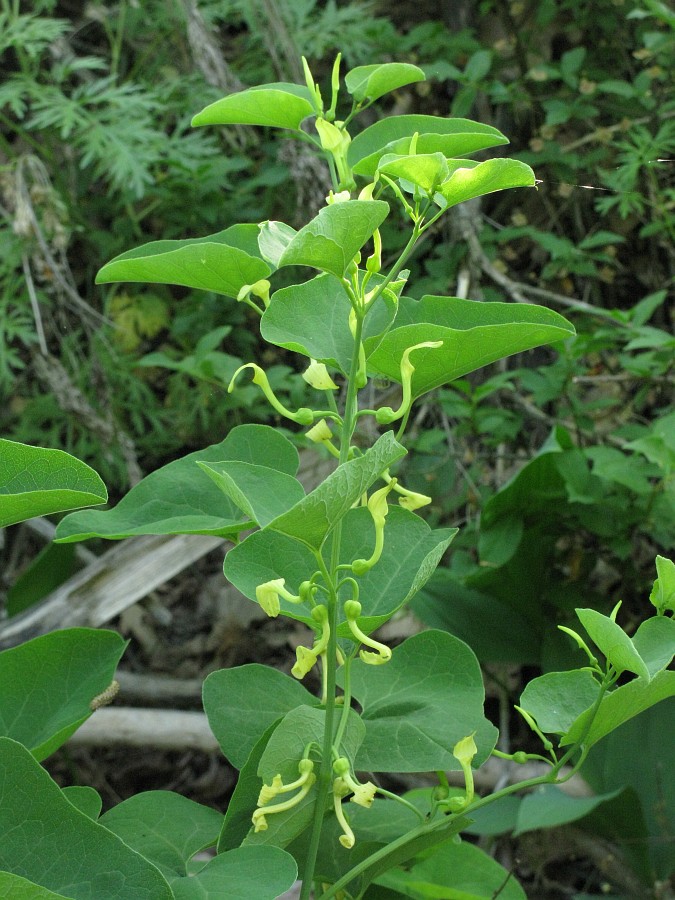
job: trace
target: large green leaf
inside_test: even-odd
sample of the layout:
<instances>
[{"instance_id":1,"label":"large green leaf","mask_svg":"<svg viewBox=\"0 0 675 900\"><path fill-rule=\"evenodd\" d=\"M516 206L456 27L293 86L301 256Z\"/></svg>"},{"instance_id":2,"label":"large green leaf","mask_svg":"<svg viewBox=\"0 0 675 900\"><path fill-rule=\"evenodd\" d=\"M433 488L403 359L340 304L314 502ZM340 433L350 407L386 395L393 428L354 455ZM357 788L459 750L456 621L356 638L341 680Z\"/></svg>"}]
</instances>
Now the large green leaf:
<instances>
[{"instance_id":1,"label":"large green leaf","mask_svg":"<svg viewBox=\"0 0 675 900\"><path fill-rule=\"evenodd\" d=\"M523 797L517 812L515 836L543 828L552 828L578 820L592 812L595 808L617 796L620 790L598 795L584 797L572 796L555 785L540 785Z\"/></svg>"},{"instance_id":2,"label":"large green leaf","mask_svg":"<svg viewBox=\"0 0 675 900\"><path fill-rule=\"evenodd\" d=\"M610 618L593 609L576 609L577 615L592 640L619 674L625 671L629 671L649 680L649 670L630 639L620 626Z\"/></svg>"},{"instance_id":3,"label":"large green leaf","mask_svg":"<svg viewBox=\"0 0 675 900\"><path fill-rule=\"evenodd\" d=\"M423 856L421 860L404 869L396 868L376 879L376 883L401 893L406 897L422 900L437 898L444 900L491 900L497 896L502 900L526 900L526 895L516 879L510 873L478 847L466 842L447 841L435 852Z\"/></svg>"},{"instance_id":4,"label":"large green leaf","mask_svg":"<svg viewBox=\"0 0 675 900\"><path fill-rule=\"evenodd\" d=\"M104 503L107 499L107 492L104 484L95 471L69 454L59 450L38 448L0 438L0 528L34 517L91 505Z\"/></svg>"},{"instance_id":5,"label":"large green leaf","mask_svg":"<svg viewBox=\"0 0 675 900\"><path fill-rule=\"evenodd\" d=\"M298 455L290 441L272 427L259 425L243 425L234 428L222 442L183 457L150 474L131 490L113 510L70 514L57 526L56 539L62 541L83 540L90 537L115 539L144 534L209 534L233 537L252 524L251 519L220 491L215 489L212 481L197 463L214 463L231 460L266 466L273 465L276 470L292 476L297 471Z\"/></svg>"},{"instance_id":6,"label":"large green leaf","mask_svg":"<svg viewBox=\"0 0 675 900\"><path fill-rule=\"evenodd\" d=\"M107 829L76 809L66 798L56 784L25 747L9 738L0 739L0 869L22 877L66 897L78 900L171 900L173 894L160 871Z\"/></svg>"},{"instance_id":7,"label":"large green leaf","mask_svg":"<svg viewBox=\"0 0 675 900\"><path fill-rule=\"evenodd\" d=\"M351 308L346 292L338 280L333 275L323 274L301 284L284 288L274 293L261 321L261 334L266 341L334 366L347 375L349 371L353 354L354 340L348 325ZM396 304L392 295L386 294L374 306L364 321L363 337L375 339L391 324L396 312ZM375 287L381 279L377 277L371 280L369 287Z\"/></svg>"},{"instance_id":8,"label":"large green leaf","mask_svg":"<svg viewBox=\"0 0 675 900\"><path fill-rule=\"evenodd\" d=\"M127 644L116 632L96 629L75 628L52 632L0 653L0 735L23 743L37 759L44 759L64 743L91 714L90 702L110 686L119 660Z\"/></svg>"},{"instance_id":9,"label":"large green leaf","mask_svg":"<svg viewBox=\"0 0 675 900\"><path fill-rule=\"evenodd\" d=\"M406 63L386 63L361 66L355 68L348 72L344 79L346 88L358 103L365 101L374 101L386 94L406 85L426 80L424 72L416 66Z\"/></svg>"},{"instance_id":10,"label":"large green leaf","mask_svg":"<svg viewBox=\"0 0 675 900\"><path fill-rule=\"evenodd\" d=\"M210 291L236 298L243 286L252 284L267 277L273 271L261 257L257 244L257 225L240 225L203 238L182 240L165 240L149 243L121 254L102 267L97 276L96 283L125 282L140 282L173 284Z\"/></svg>"},{"instance_id":11,"label":"large green leaf","mask_svg":"<svg viewBox=\"0 0 675 900\"><path fill-rule=\"evenodd\" d=\"M256 465L235 460L210 463L199 462L198 464L218 486L228 498L254 522L263 527L275 518L288 510L305 496L305 492L299 481L291 475L266 466Z\"/></svg>"},{"instance_id":12,"label":"large green leaf","mask_svg":"<svg viewBox=\"0 0 675 900\"><path fill-rule=\"evenodd\" d=\"M382 472L404 455L406 451L394 438L392 431L384 434L361 456L338 467L314 490L288 511L271 522L267 529L289 537L316 551L320 549L324 541L335 525L380 476Z\"/></svg>"},{"instance_id":13,"label":"large green leaf","mask_svg":"<svg viewBox=\"0 0 675 900\"><path fill-rule=\"evenodd\" d=\"M498 732L483 714L484 690L479 664L469 647L452 635L439 631L427 631L411 637L394 650L391 662L373 668L357 660L352 665L352 692L362 706L366 735L357 755L357 767L363 771L386 772L422 772L440 770L457 770L461 767L451 752L458 740L474 733L478 752L474 764L479 765L491 754Z\"/></svg>"},{"instance_id":14,"label":"large green leaf","mask_svg":"<svg viewBox=\"0 0 675 900\"><path fill-rule=\"evenodd\" d=\"M279 266L298 265L307 266L331 273L341 278L355 256L386 218L389 211L389 205L383 201L367 200L351 200L332 204L321 209L317 216L295 234L280 257Z\"/></svg>"},{"instance_id":15,"label":"large green leaf","mask_svg":"<svg viewBox=\"0 0 675 900\"><path fill-rule=\"evenodd\" d=\"M223 822L223 815L217 811L171 791L158 790L144 792L131 797L114 806L100 818L99 822L119 837L129 846L158 867L167 878L188 875L188 864L196 852L215 845Z\"/></svg>"},{"instance_id":16,"label":"large green leaf","mask_svg":"<svg viewBox=\"0 0 675 900\"><path fill-rule=\"evenodd\" d=\"M431 529L422 518L400 507L392 506L386 519L382 556L376 565L358 579L363 614L358 619L359 628L368 634L386 621L418 592L432 575L448 546L458 532L457 528ZM370 557L374 543L374 528L371 514L364 507L350 511L345 520L340 553L341 562L347 564L356 559ZM343 637L350 637L349 628L343 623L338 632Z\"/></svg>"},{"instance_id":17,"label":"large green leaf","mask_svg":"<svg viewBox=\"0 0 675 900\"><path fill-rule=\"evenodd\" d=\"M434 349L419 349L410 359L416 369L411 380L414 399L443 384L504 357L545 344L562 340L574 334L573 326L558 314L546 308L527 304L494 303L426 295L419 301L402 298L394 325L370 357L368 366L378 373L401 383L400 364L405 351L416 344L442 340L442 347Z\"/></svg>"},{"instance_id":18,"label":"large green leaf","mask_svg":"<svg viewBox=\"0 0 675 900\"><path fill-rule=\"evenodd\" d=\"M387 154L381 158L378 168L380 173L396 178L400 178L419 187L427 194L433 194L441 183L445 181L449 174L448 162L442 153L437 152L430 154L421 154L402 156Z\"/></svg>"},{"instance_id":19,"label":"large green leaf","mask_svg":"<svg viewBox=\"0 0 675 900\"><path fill-rule=\"evenodd\" d=\"M542 641L540 623L534 622L517 610L493 595L468 587L449 570L441 566L413 601L412 609L427 626L446 630L467 643L482 662L535 663L540 659ZM508 634L508 640L504 640L504 634Z\"/></svg>"},{"instance_id":20,"label":"large green leaf","mask_svg":"<svg viewBox=\"0 0 675 900\"><path fill-rule=\"evenodd\" d=\"M441 152L447 157L461 157L478 150L508 143L508 139L494 127L464 119L450 119L424 115L389 116L367 128L352 140L348 153L348 161L355 173L372 177L375 173L381 156L387 153L407 154L410 150L410 139L417 133L417 151L421 153Z\"/></svg>"},{"instance_id":21,"label":"large green leaf","mask_svg":"<svg viewBox=\"0 0 675 900\"><path fill-rule=\"evenodd\" d=\"M650 679L660 671L669 666L675 654L675 620L665 616L657 616L642 622L632 639L632 644L646 665Z\"/></svg>"},{"instance_id":22,"label":"large green leaf","mask_svg":"<svg viewBox=\"0 0 675 900\"><path fill-rule=\"evenodd\" d=\"M250 847L245 846L220 854L209 861L205 867L195 874L171 881L171 887L177 900L220 900L224 898L240 900L274 900L292 887L297 877L297 864L290 854L275 846Z\"/></svg>"},{"instance_id":23,"label":"large green leaf","mask_svg":"<svg viewBox=\"0 0 675 900\"><path fill-rule=\"evenodd\" d=\"M465 201L504 189L535 186L536 180L534 173L528 165L517 160L505 159L492 159L472 167L456 169L445 182L438 187L436 196L440 205L449 208Z\"/></svg>"},{"instance_id":24,"label":"large green leaf","mask_svg":"<svg viewBox=\"0 0 675 900\"><path fill-rule=\"evenodd\" d=\"M307 87L281 82L253 87L227 96L211 104L194 116L191 122L192 126L232 124L257 125L297 130L304 119L316 113Z\"/></svg>"},{"instance_id":25,"label":"large green leaf","mask_svg":"<svg viewBox=\"0 0 675 900\"><path fill-rule=\"evenodd\" d=\"M605 837L622 850L632 866L650 884L656 879L669 879L675 869L675 780L672 776L672 749L675 744L675 699L671 697L626 722L594 746L584 762L581 774L594 791L602 793L629 786L610 804L605 814L603 806L590 816L591 821L583 824L591 833Z\"/></svg>"},{"instance_id":26,"label":"large green leaf","mask_svg":"<svg viewBox=\"0 0 675 900\"><path fill-rule=\"evenodd\" d=\"M0 872L0 897L3 900L64 900L63 894L53 892L30 881L19 876L6 872Z\"/></svg>"},{"instance_id":27,"label":"large green leaf","mask_svg":"<svg viewBox=\"0 0 675 900\"><path fill-rule=\"evenodd\" d=\"M649 681L638 678L616 689L604 697L589 727L589 721L592 715L592 710L585 711L577 718L561 741L561 745L568 745L582 739L585 747L591 747L601 739L632 718L662 700L675 696L675 671L662 671Z\"/></svg>"},{"instance_id":28,"label":"large green leaf","mask_svg":"<svg viewBox=\"0 0 675 900\"><path fill-rule=\"evenodd\" d=\"M241 769L261 737L273 723L298 706L310 706L319 702L298 681L273 668L255 664L228 669L219 670L210 674L203 684L203 704L211 729L216 737L223 753L236 768Z\"/></svg>"},{"instance_id":29,"label":"large green leaf","mask_svg":"<svg viewBox=\"0 0 675 900\"><path fill-rule=\"evenodd\" d=\"M571 671L547 673L530 681L521 695L520 706L534 717L541 730L545 732L564 734L581 714L592 706L599 696L600 690L598 683L589 671L573 670Z\"/></svg>"}]
</instances>

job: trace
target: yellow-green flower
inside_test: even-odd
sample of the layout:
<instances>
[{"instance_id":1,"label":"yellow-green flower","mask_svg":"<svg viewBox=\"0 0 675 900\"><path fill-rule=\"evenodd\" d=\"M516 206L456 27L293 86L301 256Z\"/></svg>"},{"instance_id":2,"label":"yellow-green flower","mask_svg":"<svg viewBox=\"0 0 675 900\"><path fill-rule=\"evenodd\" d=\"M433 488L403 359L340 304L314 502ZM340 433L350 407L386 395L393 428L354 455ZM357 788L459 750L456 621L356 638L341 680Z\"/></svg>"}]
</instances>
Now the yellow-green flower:
<instances>
[{"instance_id":1,"label":"yellow-green flower","mask_svg":"<svg viewBox=\"0 0 675 900\"><path fill-rule=\"evenodd\" d=\"M291 673L296 679L301 680L305 677L314 666L318 659L318 655L308 648L301 645L296 648L296 662L291 669Z\"/></svg>"},{"instance_id":2,"label":"yellow-green flower","mask_svg":"<svg viewBox=\"0 0 675 900\"><path fill-rule=\"evenodd\" d=\"M391 407L381 407L376 414L376 421L380 424L389 424L401 418L408 413L412 404L412 377L416 369L410 360L411 352L422 349L437 349L443 346L443 341L420 342L408 348L403 353L400 365L400 374L402 389L402 400L398 410L394 411Z\"/></svg>"},{"instance_id":3,"label":"yellow-green flower","mask_svg":"<svg viewBox=\"0 0 675 900\"><path fill-rule=\"evenodd\" d=\"M352 569L353 573L360 576L370 570L380 560L384 544L384 532L385 520L389 510L387 496L395 486L397 479L390 479L389 483L382 488L372 493L367 503L367 507L372 517L375 528L375 546L370 559L357 559L352 562Z\"/></svg>"},{"instance_id":4,"label":"yellow-green flower","mask_svg":"<svg viewBox=\"0 0 675 900\"><path fill-rule=\"evenodd\" d=\"M338 390L338 387L331 378L325 365L311 358L309 367L302 373L302 377L309 385L317 390Z\"/></svg>"},{"instance_id":5,"label":"yellow-green flower","mask_svg":"<svg viewBox=\"0 0 675 900\"><path fill-rule=\"evenodd\" d=\"M361 603L353 599L345 602L343 607L348 626L356 641L369 647L376 652L372 652L361 649L359 655L363 662L370 665L379 665L388 662L392 656L392 650L387 646L366 635L359 627L356 620L361 613Z\"/></svg>"},{"instance_id":6,"label":"yellow-green flower","mask_svg":"<svg viewBox=\"0 0 675 900\"><path fill-rule=\"evenodd\" d=\"M281 578L271 580L256 587L256 599L261 607L269 617L277 617L280 611L279 596L292 603L302 602L300 596L294 595L284 587L285 583L285 579Z\"/></svg>"},{"instance_id":7,"label":"yellow-green flower","mask_svg":"<svg viewBox=\"0 0 675 900\"><path fill-rule=\"evenodd\" d=\"M311 649L301 645L296 648L296 661L290 673L300 681L313 667L321 655L325 654L328 646L330 634L330 627L328 619L328 611L325 605L319 604L311 612L312 618L320 625L321 633Z\"/></svg>"},{"instance_id":8,"label":"yellow-green flower","mask_svg":"<svg viewBox=\"0 0 675 900\"><path fill-rule=\"evenodd\" d=\"M349 761L346 757L340 757L333 762L333 770L341 781L338 786L340 790L345 790L344 796L350 792L353 794L350 801L369 809L372 805L377 788L372 782L360 783L352 776Z\"/></svg>"},{"instance_id":9,"label":"yellow-green flower","mask_svg":"<svg viewBox=\"0 0 675 900\"><path fill-rule=\"evenodd\" d=\"M252 381L259 386L270 404L277 412L303 426L312 425L314 418L314 414L312 410L308 408L300 408L294 413L283 405L273 392L266 374L262 368L254 363L247 363L238 368L233 375L228 388L228 393L232 393L237 378L240 373L246 369L252 369L254 373Z\"/></svg>"},{"instance_id":10,"label":"yellow-green flower","mask_svg":"<svg viewBox=\"0 0 675 900\"><path fill-rule=\"evenodd\" d=\"M299 777L292 783L284 784L280 774L274 776L271 786L263 785L258 800L258 808L253 812L252 821L255 832L265 831L268 827L266 816L293 808L306 796L316 780L316 776L313 772L314 765L313 761L307 758L302 758L298 764ZM278 794L290 792L299 789L297 794L285 801L271 806L266 805L270 799L274 799Z\"/></svg>"},{"instance_id":11,"label":"yellow-green flower","mask_svg":"<svg viewBox=\"0 0 675 900\"><path fill-rule=\"evenodd\" d=\"M343 832L339 838L340 844L347 849L353 848L355 841L355 836L345 816L342 805L342 797L349 792L349 788L345 791L346 785L342 778L338 777L333 781L333 798L335 814L338 821Z\"/></svg>"}]
</instances>

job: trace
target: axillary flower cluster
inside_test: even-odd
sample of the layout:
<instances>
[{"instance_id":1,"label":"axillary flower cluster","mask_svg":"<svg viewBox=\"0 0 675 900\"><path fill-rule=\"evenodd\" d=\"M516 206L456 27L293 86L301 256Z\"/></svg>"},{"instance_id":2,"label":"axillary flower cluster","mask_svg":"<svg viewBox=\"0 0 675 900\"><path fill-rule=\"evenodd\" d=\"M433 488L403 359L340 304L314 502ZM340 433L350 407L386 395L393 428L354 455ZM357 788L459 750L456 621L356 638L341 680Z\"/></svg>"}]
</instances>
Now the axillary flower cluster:
<instances>
[{"instance_id":1,"label":"axillary flower cluster","mask_svg":"<svg viewBox=\"0 0 675 900\"><path fill-rule=\"evenodd\" d=\"M349 672L352 660L357 656L367 665L383 665L392 658L392 651L387 645L371 637L358 623L362 613L358 580L380 561L384 545L384 532L389 508L388 499L395 491L403 508L411 509L428 502L428 498L400 487L387 470L382 474L383 486L362 497L360 502L369 512L374 528L374 543L371 555L337 567L341 578L333 585L324 566L299 585L297 595L288 589L284 578L271 579L256 588L256 599L268 616L277 617L282 609L282 603L308 607L315 637L311 646L299 645L296 650L296 661L291 670L294 677L301 680L320 662L323 686L322 705L327 703L327 656L332 646L337 665L346 667L345 694L335 700L342 709L342 722L331 750L332 758L332 775L331 790L334 813L342 831L339 841L347 849L354 847L355 837L343 807L344 798L366 808L371 806L378 788L370 781L363 783L356 778L351 762L342 750L341 741L350 707ZM269 816L298 807L310 793L317 780L314 768L320 756L317 744L311 743L306 747L298 765L298 777L285 783L280 772L262 786L252 820L255 832L267 831ZM342 615L334 617L348 628L351 649L347 641L331 641L331 616L329 610L330 603L340 602ZM322 439L330 439L330 430L326 427ZM348 599L336 601L340 593L348 595ZM328 600L320 602L325 594Z\"/></svg>"}]
</instances>

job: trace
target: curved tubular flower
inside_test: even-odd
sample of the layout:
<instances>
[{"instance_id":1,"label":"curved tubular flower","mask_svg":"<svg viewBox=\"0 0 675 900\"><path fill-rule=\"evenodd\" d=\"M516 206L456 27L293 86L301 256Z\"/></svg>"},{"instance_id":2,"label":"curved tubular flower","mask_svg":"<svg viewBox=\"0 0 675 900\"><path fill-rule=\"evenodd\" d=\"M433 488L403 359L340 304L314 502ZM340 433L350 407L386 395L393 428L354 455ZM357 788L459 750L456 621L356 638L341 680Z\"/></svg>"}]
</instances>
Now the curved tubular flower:
<instances>
[{"instance_id":1,"label":"curved tubular flower","mask_svg":"<svg viewBox=\"0 0 675 900\"><path fill-rule=\"evenodd\" d=\"M460 739L455 745L453 749L453 755L459 762L465 779L466 793L465 798L452 798L455 800L462 799L462 805L452 811L459 811L467 806L472 802L474 795L474 784L473 771L471 767L471 763L477 752L477 748L474 739L475 731L473 733L464 738Z\"/></svg>"},{"instance_id":2,"label":"curved tubular flower","mask_svg":"<svg viewBox=\"0 0 675 900\"><path fill-rule=\"evenodd\" d=\"M375 652L360 650L359 655L363 662L372 665L378 665L388 662L392 656L392 652L389 647L364 634L358 626L356 620L361 613L362 608L360 603L355 600L350 600L345 602L343 609L345 614L348 626L356 641L368 647L372 648Z\"/></svg>"},{"instance_id":3,"label":"curved tubular flower","mask_svg":"<svg viewBox=\"0 0 675 900\"><path fill-rule=\"evenodd\" d=\"M228 388L228 393L232 393L237 378L240 372L249 368L254 371L253 383L260 387L271 406L280 414L303 426L311 425L314 420L314 414L312 410L308 408L301 408L295 413L284 407L275 395L271 388L266 374L262 368L254 363L249 363L243 365L237 369L233 375Z\"/></svg>"},{"instance_id":4,"label":"curved tubular flower","mask_svg":"<svg viewBox=\"0 0 675 900\"><path fill-rule=\"evenodd\" d=\"M335 814L343 833L339 838L340 844L347 849L353 848L355 841L355 836L345 816L342 806L342 797L349 793L349 789L342 778L338 777L333 780L333 798Z\"/></svg>"},{"instance_id":5,"label":"curved tubular flower","mask_svg":"<svg viewBox=\"0 0 675 900\"><path fill-rule=\"evenodd\" d=\"M382 476L388 485L391 481L395 481L393 488L395 492L399 494L399 505L411 512L432 502L432 498L426 495L404 488L396 479L392 479L387 469Z\"/></svg>"},{"instance_id":6,"label":"curved tubular flower","mask_svg":"<svg viewBox=\"0 0 675 900\"><path fill-rule=\"evenodd\" d=\"M382 242L379 229L376 229L373 235L374 250L372 255L367 258L366 263L366 270L368 273L375 274L379 273L382 265Z\"/></svg>"},{"instance_id":7,"label":"curved tubular flower","mask_svg":"<svg viewBox=\"0 0 675 900\"><path fill-rule=\"evenodd\" d=\"M261 299L266 309L270 303L270 282L266 279L262 279L254 283L243 285L236 298L238 302L249 302L251 294Z\"/></svg>"},{"instance_id":8,"label":"curved tubular flower","mask_svg":"<svg viewBox=\"0 0 675 900\"><path fill-rule=\"evenodd\" d=\"M296 661L290 673L300 681L311 670L316 663L320 655L325 654L328 646L330 635L330 628L328 611L325 605L321 604L314 607L311 613L312 617L319 625L321 629L321 633L311 649L301 645L296 648Z\"/></svg>"},{"instance_id":9,"label":"curved tubular flower","mask_svg":"<svg viewBox=\"0 0 675 900\"><path fill-rule=\"evenodd\" d=\"M385 520L389 510L386 497L396 485L396 479L390 478L389 483L382 488L372 493L367 502L367 507L371 514L375 528L375 546L370 559L357 559L352 562L352 572L357 575L363 575L373 567L380 559L384 544L384 534Z\"/></svg>"},{"instance_id":10,"label":"curved tubular flower","mask_svg":"<svg viewBox=\"0 0 675 900\"><path fill-rule=\"evenodd\" d=\"M280 611L279 596L292 603L298 603L302 602L302 597L294 595L284 588L285 579L281 578L268 581L256 587L256 599L263 610L270 617L277 617Z\"/></svg>"},{"instance_id":11,"label":"curved tubular flower","mask_svg":"<svg viewBox=\"0 0 675 900\"><path fill-rule=\"evenodd\" d=\"M400 369L402 389L402 400L398 410L394 411L391 407L382 407L376 411L376 421L380 424L389 424L401 418L408 413L412 404L412 396L411 383L415 368L410 361L410 355L413 351L424 348L431 349L436 349L443 346L443 341L430 341L420 343L407 348L404 352L401 360Z\"/></svg>"},{"instance_id":12,"label":"curved tubular flower","mask_svg":"<svg viewBox=\"0 0 675 900\"><path fill-rule=\"evenodd\" d=\"M322 418L311 428L304 435L312 442L321 444L335 457L339 459L340 453L338 449L332 442L333 436L326 419Z\"/></svg>"},{"instance_id":13,"label":"curved tubular flower","mask_svg":"<svg viewBox=\"0 0 675 900\"><path fill-rule=\"evenodd\" d=\"M375 793L377 789L375 785L369 781L363 784L359 782L352 776L349 761L346 757L340 757L333 762L333 769L335 773L344 783L349 790L353 795L350 801L369 809L372 805Z\"/></svg>"},{"instance_id":14,"label":"curved tubular flower","mask_svg":"<svg viewBox=\"0 0 675 900\"><path fill-rule=\"evenodd\" d=\"M285 811L294 807L306 796L316 780L316 776L313 771L314 763L308 759L301 759L298 765L300 776L296 781L284 786L280 775L275 776L271 786L263 785L258 801L259 806L252 815L252 822L256 833L267 830L268 826L266 817L271 814ZM269 806L260 805L274 798L279 793L288 792L300 788L299 792L294 796L283 802Z\"/></svg>"},{"instance_id":15,"label":"curved tubular flower","mask_svg":"<svg viewBox=\"0 0 675 900\"><path fill-rule=\"evenodd\" d=\"M331 378L325 365L310 357L310 364L306 370L302 373L302 377L309 385L317 390L338 390L338 387Z\"/></svg>"}]
</instances>

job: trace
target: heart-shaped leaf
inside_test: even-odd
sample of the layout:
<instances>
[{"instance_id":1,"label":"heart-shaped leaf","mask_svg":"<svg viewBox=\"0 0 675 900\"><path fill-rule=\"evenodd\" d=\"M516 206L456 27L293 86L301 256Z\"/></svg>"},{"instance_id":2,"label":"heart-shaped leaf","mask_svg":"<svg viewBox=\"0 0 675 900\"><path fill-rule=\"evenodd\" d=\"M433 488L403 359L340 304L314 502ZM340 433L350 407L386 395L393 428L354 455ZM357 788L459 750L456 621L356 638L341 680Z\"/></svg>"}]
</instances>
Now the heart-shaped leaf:
<instances>
[{"instance_id":1,"label":"heart-shaped leaf","mask_svg":"<svg viewBox=\"0 0 675 900\"><path fill-rule=\"evenodd\" d=\"M297 864L290 854L275 846L263 846L257 847L243 846L217 855L195 874L171 881L171 886L176 900L221 900L225 897L240 900L274 900L291 889L297 877Z\"/></svg>"},{"instance_id":2,"label":"heart-shaped leaf","mask_svg":"<svg viewBox=\"0 0 675 900\"><path fill-rule=\"evenodd\" d=\"M515 878L495 860L482 850L470 843L446 841L437 851L423 854L420 861L404 868L395 868L375 879L376 883L399 895L418 898L446 898L454 900L488 900L499 896L500 900L526 900L526 894Z\"/></svg>"},{"instance_id":3,"label":"heart-shaped leaf","mask_svg":"<svg viewBox=\"0 0 675 900\"><path fill-rule=\"evenodd\" d=\"M118 663L127 644L116 632L99 629L74 628L52 632L0 653L0 735L23 743L38 760L44 759L61 746L92 713L90 702L110 686Z\"/></svg>"},{"instance_id":4,"label":"heart-shaped leaf","mask_svg":"<svg viewBox=\"0 0 675 900\"><path fill-rule=\"evenodd\" d=\"M116 835L78 810L69 802L56 784L25 747L9 738L0 738L0 782L6 789L0 793L0 869L12 873L74 900L172 900L173 894L166 880L155 866L129 847Z\"/></svg>"},{"instance_id":5,"label":"heart-shaped leaf","mask_svg":"<svg viewBox=\"0 0 675 900\"><path fill-rule=\"evenodd\" d=\"M281 82L258 86L229 95L211 104L194 116L191 122L192 126L232 124L257 125L297 130L304 119L316 113L307 87Z\"/></svg>"},{"instance_id":6,"label":"heart-shaped leaf","mask_svg":"<svg viewBox=\"0 0 675 900\"><path fill-rule=\"evenodd\" d=\"M509 355L569 337L574 334L573 326L558 314L546 308L535 305L481 302L450 297L435 297L427 295L418 301L402 298L394 325L369 358L369 366L378 373L394 381L401 382L400 366L404 351L418 343L443 341L442 348L416 350L411 360L415 368L412 380L413 399L445 383Z\"/></svg>"},{"instance_id":7,"label":"heart-shaped leaf","mask_svg":"<svg viewBox=\"0 0 675 900\"><path fill-rule=\"evenodd\" d=\"M426 80L425 73L419 68L411 64L403 63L385 63L355 67L344 77L345 85L348 91L358 103L376 100L387 93L409 84Z\"/></svg>"},{"instance_id":8,"label":"heart-shaped leaf","mask_svg":"<svg viewBox=\"0 0 675 900\"><path fill-rule=\"evenodd\" d=\"M261 334L266 341L336 367L345 375L349 372L354 346L354 340L348 325L351 308L348 297L342 285L333 275L322 274L306 282L276 291L271 298L271 303L261 319ZM373 337L373 347L376 339L393 321L396 311L395 299L386 293L370 311L364 322L364 338ZM369 286L375 287L383 279L372 278Z\"/></svg>"},{"instance_id":9,"label":"heart-shaped leaf","mask_svg":"<svg viewBox=\"0 0 675 900\"><path fill-rule=\"evenodd\" d=\"M91 505L104 503L107 499L107 492L104 484L96 472L83 462L60 450L38 448L0 438L0 528L34 517Z\"/></svg>"},{"instance_id":10,"label":"heart-shaped leaf","mask_svg":"<svg viewBox=\"0 0 675 900\"><path fill-rule=\"evenodd\" d=\"M534 717L539 727L543 732L564 734L584 711L590 708L598 698L600 690L598 683L590 672L577 670L561 672L553 672L547 673L530 681L521 695L520 706Z\"/></svg>"},{"instance_id":11,"label":"heart-shaped leaf","mask_svg":"<svg viewBox=\"0 0 675 900\"><path fill-rule=\"evenodd\" d=\"M320 210L318 214L292 238L279 260L279 266L300 265L312 267L342 277L355 256L386 218L389 211L389 205L383 201L365 200L350 200L335 203Z\"/></svg>"},{"instance_id":12,"label":"heart-shaped leaf","mask_svg":"<svg viewBox=\"0 0 675 900\"><path fill-rule=\"evenodd\" d=\"M348 161L356 174L374 177L381 157L386 153L408 154L410 150L410 138L418 134L417 153L441 152L447 157L465 156L478 150L508 143L508 139L494 127L462 118L446 119L423 115L389 116L367 128L352 140L348 153Z\"/></svg>"},{"instance_id":13,"label":"heart-shaped leaf","mask_svg":"<svg viewBox=\"0 0 675 900\"><path fill-rule=\"evenodd\" d=\"M250 664L229 669L218 670L207 677L203 687L203 704L211 728L225 756L236 768L241 769L259 739L272 724L298 706L310 706L318 701L296 680L275 669L257 664Z\"/></svg>"},{"instance_id":14,"label":"heart-shaped leaf","mask_svg":"<svg viewBox=\"0 0 675 900\"><path fill-rule=\"evenodd\" d=\"M125 800L113 807L99 819L100 823L123 840L129 846L155 865L168 878L188 875L188 865L195 853L215 845L223 823L223 815L217 811L171 791L155 790L140 793Z\"/></svg>"},{"instance_id":15,"label":"heart-shaped leaf","mask_svg":"<svg viewBox=\"0 0 675 900\"><path fill-rule=\"evenodd\" d=\"M391 662L373 668L356 659L352 665L351 683L354 695L361 705L366 734L357 756L357 768L364 771L385 772L424 772L442 769L457 770L460 766L452 751L458 741L474 733L478 752L473 765L480 765L490 754L496 742L497 730L483 715L484 689L478 660L468 646L446 632L426 631L409 638L394 650Z\"/></svg>"},{"instance_id":16,"label":"heart-shaped leaf","mask_svg":"<svg viewBox=\"0 0 675 900\"><path fill-rule=\"evenodd\" d=\"M224 441L170 463L146 477L127 494L113 510L95 511L94 516L78 513L67 516L57 527L56 539L60 541L83 540L90 537L117 539L139 534L209 534L223 536L235 536L252 524L251 519L220 491L214 489L213 482L197 463L213 463L232 460L266 466L273 460L277 471L293 476L297 470L299 456L290 441L272 427L259 425L243 425L233 429Z\"/></svg>"},{"instance_id":17,"label":"heart-shaped leaf","mask_svg":"<svg viewBox=\"0 0 675 900\"><path fill-rule=\"evenodd\" d=\"M125 252L106 264L98 273L95 283L136 282L174 284L213 292L236 298L243 286L255 283L271 274L271 268L261 257L257 242L257 225L233 227L204 238L181 240L165 240L153 242Z\"/></svg>"},{"instance_id":18,"label":"heart-shaped leaf","mask_svg":"<svg viewBox=\"0 0 675 900\"><path fill-rule=\"evenodd\" d=\"M438 187L436 198L440 205L449 208L465 201L501 190L519 187L534 187L537 181L531 167L515 159L492 159L468 168L457 168L447 180Z\"/></svg>"}]
</instances>

